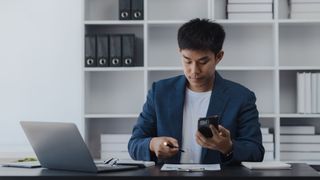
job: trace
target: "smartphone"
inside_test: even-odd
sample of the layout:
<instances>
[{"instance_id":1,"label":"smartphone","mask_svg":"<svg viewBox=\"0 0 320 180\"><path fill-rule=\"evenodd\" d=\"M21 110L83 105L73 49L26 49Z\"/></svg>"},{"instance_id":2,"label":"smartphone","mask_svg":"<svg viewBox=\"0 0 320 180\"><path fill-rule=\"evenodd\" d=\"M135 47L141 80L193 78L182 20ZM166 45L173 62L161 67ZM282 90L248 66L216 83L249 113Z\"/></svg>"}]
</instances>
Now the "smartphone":
<instances>
[{"instance_id":1,"label":"smartphone","mask_svg":"<svg viewBox=\"0 0 320 180\"><path fill-rule=\"evenodd\" d=\"M218 115L215 115L207 117L199 118L198 123L198 131L202 133L201 134L207 138L211 138L213 135L211 130L209 126L210 126L210 124L214 126L217 130L218 129L219 121L220 117Z\"/></svg>"}]
</instances>

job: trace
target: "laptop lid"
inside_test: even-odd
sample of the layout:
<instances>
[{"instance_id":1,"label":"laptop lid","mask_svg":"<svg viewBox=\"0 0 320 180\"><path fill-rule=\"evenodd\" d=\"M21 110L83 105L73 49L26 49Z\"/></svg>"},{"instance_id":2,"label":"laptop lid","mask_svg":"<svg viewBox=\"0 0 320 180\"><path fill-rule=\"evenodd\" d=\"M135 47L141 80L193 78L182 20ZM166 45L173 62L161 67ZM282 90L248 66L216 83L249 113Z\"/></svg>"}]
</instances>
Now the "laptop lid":
<instances>
[{"instance_id":1,"label":"laptop lid","mask_svg":"<svg viewBox=\"0 0 320 180\"><path fill-rule=\"evenodd\" d=\"M21 121L20 123L42 167L52 169L69 170L91 172L98 172L97 168L89 151L78 129L74 123L46 122L41 122Z\"/></svg>"}]
</instances>

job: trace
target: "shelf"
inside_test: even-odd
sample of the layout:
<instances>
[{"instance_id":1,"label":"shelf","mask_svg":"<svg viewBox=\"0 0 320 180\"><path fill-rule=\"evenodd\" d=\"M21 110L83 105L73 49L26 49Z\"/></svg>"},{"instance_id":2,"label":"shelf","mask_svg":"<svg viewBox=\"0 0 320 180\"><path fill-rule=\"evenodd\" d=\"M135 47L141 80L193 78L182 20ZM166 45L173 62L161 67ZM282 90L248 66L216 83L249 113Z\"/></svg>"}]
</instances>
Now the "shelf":
<instances>
[{"instance_id":1,"label":"shelf","mask_svg":"<svg viewBox=\"0 0 320 180\"><path fill-rule=\"evenodd\" d=\"M145 69L142 67L100 67L102 68L97 67L89 68L88 67L83 69L85 70L83 71L88 72L100 72L115 71L142 71Z\"/></svg>"},{"instance_id":2,"label":"shelf","mask_svg":"<svg viewBox=\"0 0 320 180\"><path fill-rule=\"evenodd\" d=\"M219 19L215 21L218 23L220 23L224 25L231 24L247 24L262 25L271 25L275 23L275 21L273 20L233 20L223 19Z\"/></svg>"},{"instance_id":3,"label":"shelf","mask_svg":"<svg viewBox=\"0 0 320 180\"><path fill-rule=\"evenodd\" d=\"M144 21L138 20L140 21L126 20L121 21L117 20L104 20L96 21L92 20L91 20L84 21L84 24L87 25L121 25L119 26L128 25L143 25L144 23Z\"/></svg>"},{"instance_id":4,"label":"shelf","mask_svg":"<svg viewBox=\"0 0 320 180\"><path fill-rule=\"evenodd\" d=\"M138 114L87 114L86 113L85 118L89 118L93 119L98 118L136 118L140 115Z\"/></svg>"},{"instance_id":5,"label":"shelf","mask_svg":"<svg viewBox=\"0 0 320 180\"><path fill-rule=\"evenodd\" d=\"M320 66L280 66L279 69L282 70L320 70Z\"/></svg>"},{"instance_id":6,"label":"shelf","mask_svg":"<svg viewBox=\"0 0 320 180\"><path fill-rule=\"evenodd\" d=\"M280 118L320 118L320 114L297 114L291 113L293 114L280 114Z\"/></svg>"},{"instance_id":7,"label":"shelf","mask_svg":"<svg viewBox=\"0 0 320 180\"><path fill-rule=\"evenodd\" d=\"M204 18L208 17L208 0L160 0L162 1L156 0L148 0L147 3L148 15L147 19L150 20L168 20L166 19L175 20L186 20L191 19L195 17Z\"/></svg>"},{"instance_id":8,"label":"shelf","mask_svg":"<svg viewBox=\"0 0 320 180\"><path fill-rule=\"evenodd\" d=\"M279 24L319 24L320 22L320 20L315 20L301 19L302 20L294 19L281 19L283 20L278 20Z\"/></svg>"},{"instance_id":9,"label":"shelf","mask_svg":"<svg viewBox=\"0 0 320 180\"><path fill-rule=\"evenodd\" d=\"M193 18L207 18L223 25L226 32L226 37L223 47L225 53L223 59L217 66L217 70L224 78L241 84L254 92L257 99L256 103L259 113L259 121L262 127L268 127L274 135L275 157L281 159L279 148L280 140L280 125L311 125L316 126L316 133L320 133L320 128L319 124L320 114L297 114L297 100L296 73L301 71L314 72L320 72L320 20L288 19L289 7L286 0L274 0L274 19L268 20L232 20L226 19L226 1L214 0L144 0L144 20L135 21L131 20L118 20L118 0L85 0L85 17L83 22L86 33L134 33L138 40L137 49L138 62L136 67L113 67L83 68L85 88L84 93L85 120L86 136L89 146L95 157L100 158L100 147L99 136L104 133L131 133L136 120L140 113L148 91L151 87L153 82L180 75L184 75L177 40L177 31L182 24ZM320 161L297 161L320 164Z\"/></svg>"}]
</instances>

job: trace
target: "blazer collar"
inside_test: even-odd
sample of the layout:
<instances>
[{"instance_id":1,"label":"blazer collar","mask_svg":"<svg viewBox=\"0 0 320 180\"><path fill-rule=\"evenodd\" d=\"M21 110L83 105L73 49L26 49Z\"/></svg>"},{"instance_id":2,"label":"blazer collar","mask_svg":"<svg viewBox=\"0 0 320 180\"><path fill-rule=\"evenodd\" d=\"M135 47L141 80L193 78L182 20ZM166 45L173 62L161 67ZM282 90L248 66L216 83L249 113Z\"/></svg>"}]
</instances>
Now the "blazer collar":
<instances>
[{"instance_id":1,"label":"blazer collar","mask_svg":"<svg viewBox=\"0 0 320 180\"><path fill-rule=\"evenodd\" d=\"M216 71L215 76L214 85L213 87L209 105L207 113L207 117L210 116L215 115L219 115L220 117L221 118L226 105L228 100L228 97L226 93L225 95L225 91L227 88L225 81ZM201 159L201 163L209 163L207 162L206 161L206 155L208 151L208 149L204 148L202 148ZM220 156L218 152L217 152L215 157L212 158L214 158L214 162L220 162Z\"/></svg>"}]
</instances>

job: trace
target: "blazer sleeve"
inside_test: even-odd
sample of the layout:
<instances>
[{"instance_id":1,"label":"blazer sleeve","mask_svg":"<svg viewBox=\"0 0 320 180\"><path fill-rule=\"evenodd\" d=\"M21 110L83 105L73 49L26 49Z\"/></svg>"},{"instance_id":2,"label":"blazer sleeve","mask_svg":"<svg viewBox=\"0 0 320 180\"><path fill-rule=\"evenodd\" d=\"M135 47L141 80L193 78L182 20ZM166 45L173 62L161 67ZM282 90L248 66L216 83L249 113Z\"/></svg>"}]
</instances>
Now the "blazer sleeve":
<instances>
[{"instance_id":1,"label":"blazer sleeve","mask_svg":"<svg viewBox=\"0 0 320 180\"><path fill-rule=\"evenodd\" d=\"M150 152L149 145L152 137L155 137L157 133L156 128L156 119L155 104L154 100L155 88L155 83L153 83L152 87L148 92L147 99L144 105L143 106L143 110L140 114L136 123L132 131L132 135L129 141L128 146L128 150L131 157L136 160L144 160L146 161L155 160L156 157Z\"/></svg>"},{"instance_id":2,"label":"blazer sleeve","mask_svg":"<svg viewBox=\"0 0 320 180\"><path fill-rule=\"evenodd\" d=\"M262 144L262 136L260 128L259 117L257 108L255 102L256 102L256 98L253 92L250 91L246 99L242 105L240 109L239 115L237 120L238 122L238 127L235 139L233 139L233 152L232 157L227 160L222 158L223 164L238 164L242 161L253 161L255 162L263 160L265 150Z\"/></svg>"}]
</instances>

